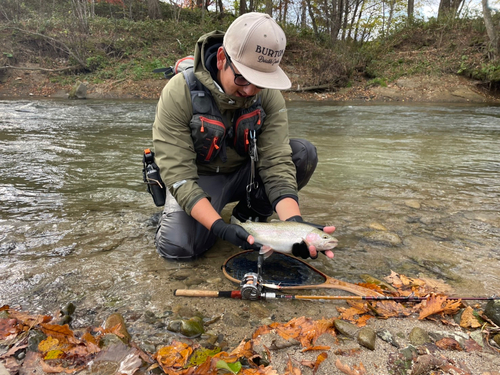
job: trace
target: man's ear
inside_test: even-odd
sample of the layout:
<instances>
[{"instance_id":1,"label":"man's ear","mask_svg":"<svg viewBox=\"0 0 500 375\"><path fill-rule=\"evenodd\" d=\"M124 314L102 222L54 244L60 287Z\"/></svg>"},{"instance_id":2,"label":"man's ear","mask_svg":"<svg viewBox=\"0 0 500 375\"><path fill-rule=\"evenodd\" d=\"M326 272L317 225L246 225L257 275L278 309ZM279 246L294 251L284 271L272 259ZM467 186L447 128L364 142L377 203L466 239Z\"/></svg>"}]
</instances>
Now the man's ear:
<instances>
[{"instance_id":1,"label":"man's ear","mask_svg":"<svg viewBox=\"0 0 500 375\"><path fill-rule=\"evenodd\" d=\"M222 46L218 48L217 55L217 69L219 70L223 70L224 65L226 61L226 57L225 56L223 47Z\"/></svg>"}]
</instances>

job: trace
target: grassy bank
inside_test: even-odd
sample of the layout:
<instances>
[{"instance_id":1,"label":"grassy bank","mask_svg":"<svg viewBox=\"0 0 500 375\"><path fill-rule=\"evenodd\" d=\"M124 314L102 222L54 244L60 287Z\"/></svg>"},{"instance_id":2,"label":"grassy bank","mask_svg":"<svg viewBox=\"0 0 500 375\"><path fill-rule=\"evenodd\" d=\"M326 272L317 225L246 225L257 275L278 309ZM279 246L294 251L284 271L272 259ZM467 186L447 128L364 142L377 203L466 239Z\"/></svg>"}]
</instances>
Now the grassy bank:
<instances>
[{"instance_id":1,"label":"grassy bank","mask_svg":"<svg viewBox=\"0 0 500 375\"><path fill-rule=\"evenodd\" d=\"M183 17L152 20L148 19L137 20L96 16L87 20L85 27L76 23L76 18L57 16L45 17L38 15L15 21L2 20L0 24L0 83L6 84L22 72L41 71L52 85L69 86L78 81L100 84L127 81L137 82L161 79L161 74L153 73L154 69L174 64L178 58L193 53L196 40L203 33L216 29L225 30L235 17L227 15L223 17L207 14L202 18L200 13L185 11ZM416 21L413 26L402 26L389 35L363 44L352 42L338 42L332 45L326 38L317 38L312 33L289 26L284 26L288 40L287 51L282 64L294 84L292 89L308 89L334 91L361 82L368 86L385 86L401 77L417 75L439 76L445 74L456 74L480 80L486 88L495 91L500 81L500 65L490 59L488 39L482 18L477 18L444 23Z\"/></svg>"}]
</instances>

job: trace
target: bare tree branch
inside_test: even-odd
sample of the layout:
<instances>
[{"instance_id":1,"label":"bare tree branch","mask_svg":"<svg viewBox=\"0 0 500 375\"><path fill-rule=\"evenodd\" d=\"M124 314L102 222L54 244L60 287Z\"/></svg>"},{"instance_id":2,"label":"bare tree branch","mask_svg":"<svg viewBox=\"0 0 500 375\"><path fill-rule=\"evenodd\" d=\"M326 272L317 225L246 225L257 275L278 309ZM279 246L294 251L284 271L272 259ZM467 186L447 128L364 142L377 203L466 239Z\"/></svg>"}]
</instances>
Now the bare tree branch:
<instances>
[{"instance_id":1,"label":"bare tree branch","mask_svg":"<svg viewBox=\"0 0 500 375\"><path fill-rule=\"evenodd\" d=\"M65 52L70 56L74 58L81 66L81 67L86 68L86 63L78 56L63 42L52 37L42 34L30 31L15 27L9 26L5 27L11 29L15 30L31 35L35 35L43 38L53 43L51 45Z\"/></svg>"}]
</instances>

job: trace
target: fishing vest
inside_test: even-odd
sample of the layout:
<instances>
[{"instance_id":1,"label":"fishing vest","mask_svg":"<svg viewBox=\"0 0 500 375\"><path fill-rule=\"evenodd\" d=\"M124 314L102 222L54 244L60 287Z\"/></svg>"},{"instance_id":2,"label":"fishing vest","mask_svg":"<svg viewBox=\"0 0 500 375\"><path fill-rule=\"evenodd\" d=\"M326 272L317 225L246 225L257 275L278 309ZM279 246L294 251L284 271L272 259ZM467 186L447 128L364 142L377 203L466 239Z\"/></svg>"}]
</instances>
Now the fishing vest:
<instances>
[{"instance_id":1,"label":"fishing vest","mask_svg":"<svg viewBox=\"0 0 500 375\"><path fill-rule=\"evenodd\" d=\"M209 163L219 155L224 163L227 159L226 152L226 146L234 148L237 153L242 156L249 156L251 142L256 142L257 136L261 133L261 129L266 116L259 96L256 102L248 108L243 108L237 110L231 124L226 124L224 118L220 112L209 90L203 86L195 76L193 69L187 69L182 72L190 91L193 110L193 116L189 124L192 138L197 157L198 163Z\"/></svg>"}]
</instances>

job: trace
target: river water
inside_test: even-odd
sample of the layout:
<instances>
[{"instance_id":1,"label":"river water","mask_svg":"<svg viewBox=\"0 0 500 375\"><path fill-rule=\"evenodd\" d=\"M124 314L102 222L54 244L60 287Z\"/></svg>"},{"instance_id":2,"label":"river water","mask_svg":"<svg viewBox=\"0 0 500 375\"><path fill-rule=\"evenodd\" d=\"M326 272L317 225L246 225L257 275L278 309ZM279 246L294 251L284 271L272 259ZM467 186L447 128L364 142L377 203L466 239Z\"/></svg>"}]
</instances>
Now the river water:
<instances>
[{"instance_id":1,"label":"river water","mask_svg":"<svg viewBox=\"0 0 500 375\"><path fill-rule=\"evenodd\" d=\"M220 272L220 264L237 249L221 241L201 259L188 263L169 263L157 255L153 241L158 211L142 182L141 167L142 149L151 146L151 130L156 101L126 101L0 100L0 305L6 304L33 312L51 313L71 301L77 305L81 323L94 323L112 311L127 312L129 320L142 321L135 316L146 310L161 315L177 303L171 288L210 283L213 289L229 289L231 285ZM442 280L461 295L489 296L500 292L500 107L484 105L374 105L302 102L292 100L289 104L290 136L307 138L317 146L320 163L310 183L299 193L303 215L308 221L336 225L339 244L333 261L321 257L311 263L332 276L350 282L362 282L360 275L368 273L381 279L393 270L412 277L424 277ZM185 278L175 275L187 270L201 279L188 285ZM208 304L204 303L205 315L215 315ZM137 325L135 331L150 329Z\"/></svg>"}]
</instances>

